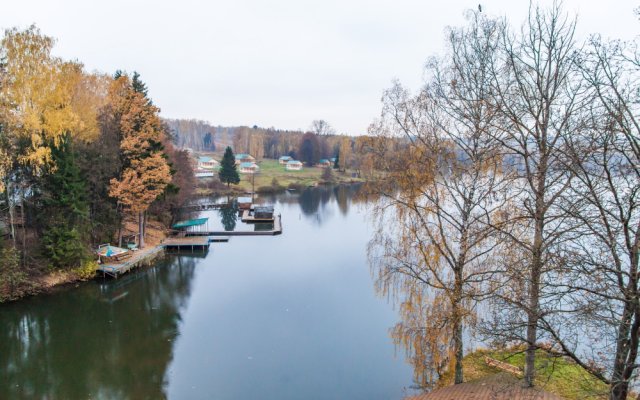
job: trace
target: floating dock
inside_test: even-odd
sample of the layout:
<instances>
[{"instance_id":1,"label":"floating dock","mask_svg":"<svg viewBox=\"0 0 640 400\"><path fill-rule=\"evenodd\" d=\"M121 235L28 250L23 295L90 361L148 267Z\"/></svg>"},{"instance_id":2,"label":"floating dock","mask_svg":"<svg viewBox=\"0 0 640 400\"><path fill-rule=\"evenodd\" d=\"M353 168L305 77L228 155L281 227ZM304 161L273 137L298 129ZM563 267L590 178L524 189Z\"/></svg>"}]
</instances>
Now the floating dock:
<instances>
[{"instance_id":1,"label":"floating dock","mask_svg":"<svg viewBox=\"0 0 640 400\"><path fill-rule=\"evenodd\" d=\"M252 215L250 215L250 210L244 210L241 218L242 222L249 222L247 223L256 222L274 222L275 224L275 217L267 218L257 218Z\"/></svg>"}]
</instances>

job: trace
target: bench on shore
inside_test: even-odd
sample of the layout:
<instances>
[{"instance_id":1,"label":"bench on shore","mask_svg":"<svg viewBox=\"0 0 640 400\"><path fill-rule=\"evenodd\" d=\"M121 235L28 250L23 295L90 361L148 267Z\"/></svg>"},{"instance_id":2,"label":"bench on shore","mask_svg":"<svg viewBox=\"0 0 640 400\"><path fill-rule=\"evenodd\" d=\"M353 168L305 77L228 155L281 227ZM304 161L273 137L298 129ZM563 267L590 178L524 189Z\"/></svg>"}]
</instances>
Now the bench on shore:
<instances>
[{"instance_id":1,"label":"bench on shore","mask_svg":"<svg viewBox=\"0 0 640 400\"><path fill-rule=\"evenodd\" d=\"M485 357L485 363L489 366L494 367L499 369L510 373L518 377L523 377L523 372L520 368L505 362L500 361L489 357Z\"/></svg>"}]
</instances>

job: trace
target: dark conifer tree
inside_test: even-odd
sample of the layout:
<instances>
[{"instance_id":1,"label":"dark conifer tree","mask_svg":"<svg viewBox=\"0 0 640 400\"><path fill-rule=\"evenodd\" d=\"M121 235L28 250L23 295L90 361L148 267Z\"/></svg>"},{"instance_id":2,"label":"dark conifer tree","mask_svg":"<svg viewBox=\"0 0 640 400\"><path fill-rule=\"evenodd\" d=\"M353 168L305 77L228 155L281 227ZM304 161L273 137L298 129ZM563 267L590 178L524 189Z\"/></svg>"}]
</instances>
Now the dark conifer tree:
<instances>
[{"instance_id":1,"label":"dark conifer tree","mask_svg":"<svg viewBox=\"0 0 640 400\"><path fill-rule=\"evenodd\" d=\"M56 168L44 177L40 197L39 218L43 226L42 250L52 267L56 268L69 267L79 267L88 256L86 237L88 222L88 206L86 186L75 158L68 134L58 146L51 146L52 157L55 162Z\"/></svg>"},{"instance_id":2,"label":"dark conifer tree","mask_svg":"<svg viewBox=\"0 0 640 400\"><path fill-rule=\"evenodd\" d=\"M147 98L148 98L148 89L145 83L140 79L140 75L138 72L134 71L132 79L132 86L135 91L142 94Z\"/></svg>"},{"instance_id":3,"label":"dark conifer tree","mask_svg":"<svg viewBox=\"0 0 640 400\"><path fill-rule=\"evenodd\" d=\"M231 148L232 147L227 147L224 154L223 158L221 162L221 167L219 173L219 178L221 182L226 183L229 187L230 183L237 184L241 181L235 164L235 157Z\"/></svg>"}]
</instances>

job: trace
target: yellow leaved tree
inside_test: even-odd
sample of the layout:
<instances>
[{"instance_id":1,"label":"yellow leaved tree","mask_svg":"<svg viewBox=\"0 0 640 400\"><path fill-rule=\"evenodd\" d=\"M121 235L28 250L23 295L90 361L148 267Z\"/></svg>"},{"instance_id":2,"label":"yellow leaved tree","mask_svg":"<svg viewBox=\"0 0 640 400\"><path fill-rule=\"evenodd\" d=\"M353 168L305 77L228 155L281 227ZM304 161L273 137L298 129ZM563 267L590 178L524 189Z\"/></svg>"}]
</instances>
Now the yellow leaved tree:
<instances>
[{"instance_id":1,"label":"yellow leaved tree","mask_svg":"<svg viewBox=\"0 0 640 400\"><path fill-rule=\"evenodd\" d=\"M56 169L52 157L52 147L59 147L64 137L68 136L75 140L91 141L98 135L97 113L105 99L104 80L101 76L85 74L82 65L76 62L67 62L52 56L51 51L55 42L53 38L43 35L37 27L33 25L23 31L15 28L5 31L0 43L0 192L8 191L9 205L9 218L12 235L14 239L14 206L28 189L26 184L18 185L14 177L19 172L37 178L47 171L52 172Z\"/></svg>"}]
</instances>

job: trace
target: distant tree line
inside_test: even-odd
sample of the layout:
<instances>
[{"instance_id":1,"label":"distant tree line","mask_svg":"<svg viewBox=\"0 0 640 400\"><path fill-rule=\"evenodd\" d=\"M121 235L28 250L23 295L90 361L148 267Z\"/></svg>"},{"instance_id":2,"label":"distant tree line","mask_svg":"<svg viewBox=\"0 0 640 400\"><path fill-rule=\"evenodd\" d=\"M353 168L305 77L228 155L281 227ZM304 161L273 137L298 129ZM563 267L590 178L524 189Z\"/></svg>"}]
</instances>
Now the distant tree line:
<instances>
[{"instance_id":1,"label":"distant tree line","mask_svg":"<svg viewBox=\"0 0 640 400\"><path fill-rule=\"evenodd\" d=\"M223 150L227 146L231 146L236 154L247 153L259 160L264 158L277 159L282 156L289 156L312 166L322 159L338 158L333 163L334 168L344 171L348 169L354 170L356 174L366 174L371 175L375 167L375 156L370 150L372 140L378 140L377 138L363 135L354 137L336 134L334 129L325 120L316 120L311 123L309 131L290 131L271 128L261 128L257 126L223 127L219 126L215 127L203 121L193 120L165 120L173 133L176 142L182 147L189 148L195 151L208 151Z\"/></svg>"}]
</instances>

